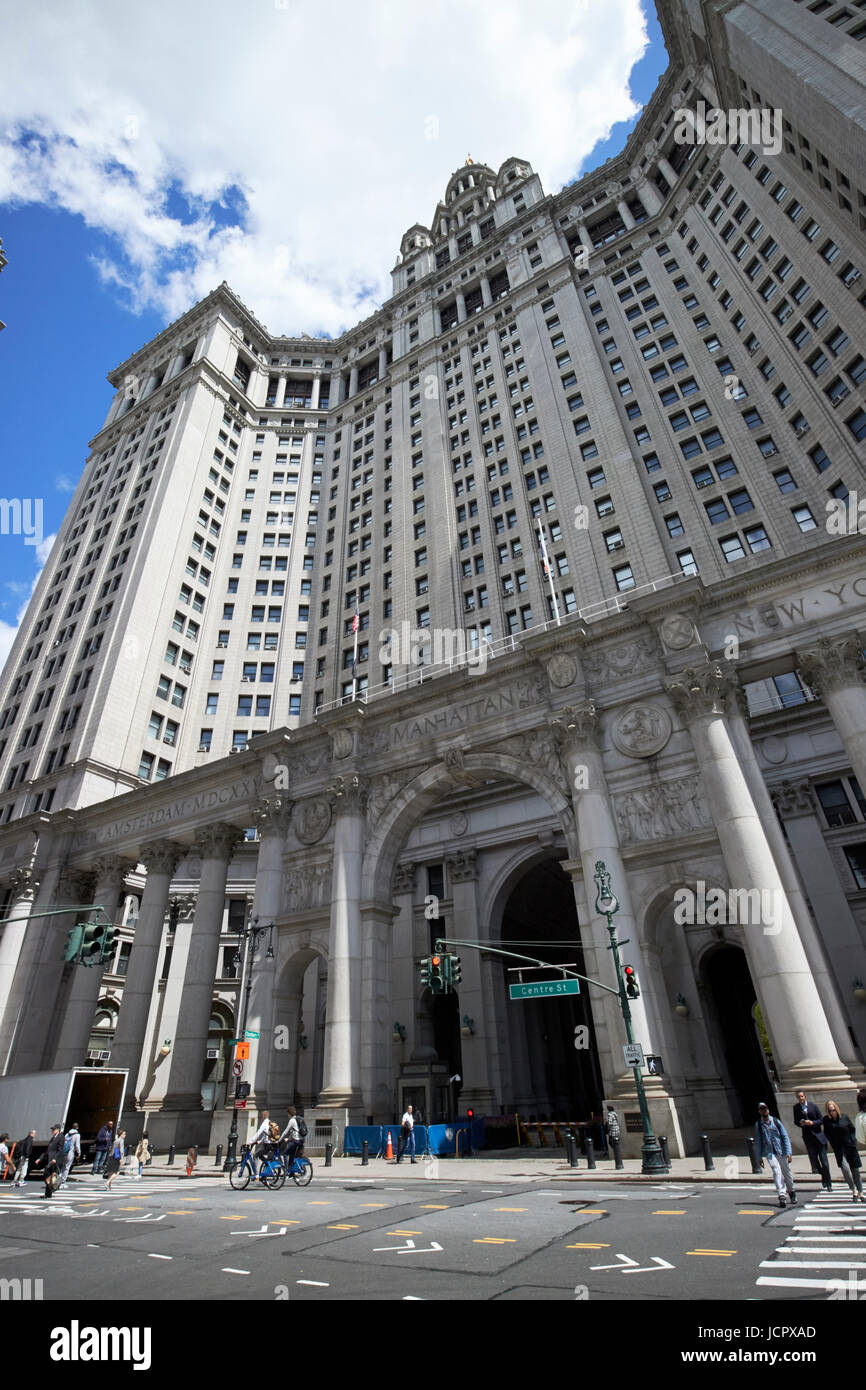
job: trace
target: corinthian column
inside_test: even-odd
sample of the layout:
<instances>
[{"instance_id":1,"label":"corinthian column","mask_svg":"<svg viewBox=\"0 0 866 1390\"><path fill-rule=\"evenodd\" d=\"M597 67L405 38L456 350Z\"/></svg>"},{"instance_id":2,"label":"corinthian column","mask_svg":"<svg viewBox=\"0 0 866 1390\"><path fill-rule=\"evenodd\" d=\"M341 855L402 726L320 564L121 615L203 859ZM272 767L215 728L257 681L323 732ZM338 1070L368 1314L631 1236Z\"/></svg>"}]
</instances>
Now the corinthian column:
<instances>
[{"instance_id":1,"label":"corinthian column","mask_svg":"<svg viewBox=\"0 0 866 1390\"><path fill-rule=\"evenodd\" d=\"M367 789L363 779L356 775L337 777L330 790L334 799L336 819L333 853L332 893L329 944L328 989L323 1084L319 1102L324 1107L359 1108L361 1104L360 1079L361 881Z\"/></svg>"},{"instance_id":2,"label":"corinthian column","mask_svg":"<svg viewBox=\"0 0 866 1390\"><path fill-rule=\"evenodd\" d=\"M76 964L66 1004L65 1012L53 1065L58 1069L81 1065L85 1060L105 967L101 964L88 967ZM110 922L114 922L125 875L135 871L136 863L123 861L117 854L106 854L95 860L94 869L96 880L93 903L104 908ZM101 913L95 920L106 921Z\"/></svg>"},{"instance_id":3,"label":"corinthian column","mask_svg":"<svg viewBox=\"0 0 866 1390\"><path fill-rule=\"evenodd\" d=\"M278 917L281 907L283 853L293 805L286 796L277 793L258 802L253 809L253 820L259 831L260 836L253 907L253 915L258 918L259 925L266 925ZM274 1053L274 1002L275 970L271 962L259 962L259 968L253 968L253 960L249 956L248 961L252 981L247 1028L259 1034L259 1038L251 1040L250 1058L246 1073L252 1080L252 1093L248 1103L249 1108L260 1110L268 1106L269 1075ZM297 1048L297 1028L290 1044Z\"/></svg>"},{"instance_id":4,"label":"corinthian column","mask_svg":"<svg viewBox=\"0 0 866 1390\"><path fill-rule=\"evenodd\" d=\"M861 787L866 791L866 685L863 680L866 667L862 653L862 643L854 634L840 638L823 638L813 647L799 651L797 655L799 673L823 700L836 728Z\"/></svg>"},{"instance_id":5,"label":"corinthian column","mask_svg":"<svg viewBox=\"0 0 866 1390\"><path fill-rule=\"evenodd\" d=\"M200 883L194 921L190 937L183 991L183 1005L179 1015L164 1109L198 1111L202 1109L201 1087L220 941L228 869L233 849L242 839L241 832L230 825L217 824L203 828L197 836L196 848L201 860Z\"/></svg>"},{"instance_id":6,"label":"corinthian column","mask_svg":"<svg viewBox=\"0 0 866 1390\"><path fill-rule=\"evenodd\" d=\"M489 1069L490 1057L495 1048L495 1018L485 995L486 971L480 950L467 950L461 957L462 982L458 989L458 999L461 1022L464 1015L475 1020L475 1032L462 1040L461 1047L463 1081L460 1100L463 1107L471 1106L482 1114L491 1110L494 1098ZM453 929L448 933L457 938L478 942L480 937L476 896L478 876L476 850L469 848L449 857L447 861L453 908Z\"/></svg>"},{"instance_id":7,"label":"corinthian column","mask_svg":"<svg viewBox=\"0 0 866 1390\"><path fill-rule=\"evenodd\" d=\"M12 988L39 882L30 866L14 869L7 880L12 895L6 921L0 928L0 999L0 1019L5 1034L8 1021L5 1013L12 992Z\"/></svg>"},{"instance_id":8,"label":"corinthian column","mask_svg":"<svg viewBox=\"0 0 866 1390\"><path fill-rule=\"evenodd\" d=\"M184 847L169 840L158 840L145 844L140 851L140 859L147 873L124 985L122 1001L111 1056L111 1066L130 1068L130 1087L129 1102L138 1104L138 1072L147 1039L147 1024L152 997L157 985L157 972L171 880L178 863L186 852Z\"/></svg>"},{"instance_id":9,"label":"corinthian column","mask_svg":"<svg viewBox=\"0 0 866 1390\"><path fill-rule=\"evenodd\" d=\"M731 675L728 668L714 661L684 670L665 684L678 713L691 735L705 795L717 833L732 888L760 894L762 921L744 925L743 939L750 970L772 1046L783 1089L794 1091L802 1086L809 1091L851 1083L840 1060L778 868L734 744L726 717L726 693ZM763 910L764 902L773 902L770 922Z\"/></svg>"}]
</instances>

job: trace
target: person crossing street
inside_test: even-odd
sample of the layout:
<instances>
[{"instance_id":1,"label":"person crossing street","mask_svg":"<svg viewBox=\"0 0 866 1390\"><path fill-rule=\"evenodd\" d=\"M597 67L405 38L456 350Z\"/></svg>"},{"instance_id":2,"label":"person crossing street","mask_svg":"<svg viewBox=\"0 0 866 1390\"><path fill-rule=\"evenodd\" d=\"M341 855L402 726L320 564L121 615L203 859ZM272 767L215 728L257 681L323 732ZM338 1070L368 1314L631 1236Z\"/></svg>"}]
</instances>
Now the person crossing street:
<instances>
[{"instance_id":1,"label":"person crossing street","mask_svg":"<svg viewBox=\"0 0 866 1390\"><path fill-rule=\"evenodd\" d=\"M789 1166L789 1160L792 1154L790 1139L781 1121L771 1116L767 1104L762 1102L758 1108L758 1119L755 1126L756 1153L759 1158L766 1158L770 1167L776 1188L780 1207L786 1208L786 1192L793 1206L797 1201L793 1178Z\"/></svg>"}]
</instances>

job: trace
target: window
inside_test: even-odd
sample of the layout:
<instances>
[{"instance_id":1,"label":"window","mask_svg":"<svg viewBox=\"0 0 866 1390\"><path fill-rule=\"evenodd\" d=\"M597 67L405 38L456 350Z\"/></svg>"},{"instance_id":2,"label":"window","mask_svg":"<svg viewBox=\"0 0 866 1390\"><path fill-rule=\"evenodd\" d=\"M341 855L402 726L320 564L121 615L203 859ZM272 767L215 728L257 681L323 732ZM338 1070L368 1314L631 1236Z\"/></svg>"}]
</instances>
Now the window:
<instances>
[{"instance_id":1,"label":"window","mask_svg":"<svg viewBox=\"0 0 866 1390\"><path fill-rule=\"evenodd\" d=\"M792 509L792 514L801 532L805 533L817 529L817 523L809 507L805 504Z\"/></svg>"},{"instance_id":2,"label":"window","mask_svg":"<svg viewBox=\"0 0 866 1390\"><path fill-rule=\"evenodd\" d=\"M815 786L815 791L824 814L828 827L834 828L851 824L856 822L857 818L847 796L843 782L839 780Z\"/></svg>"},{"instance_id":3,"label":"window","mask_svg":"<svg viewBox=\"0 0 866 1390\"><path fill-rule=\"evenodd\" d=\"M631 565L623 565L613 570L613 576L616 584L617 590L621 592L626 591L635 587L635 581L632 570Z\"/></svg>"}]
</instances>

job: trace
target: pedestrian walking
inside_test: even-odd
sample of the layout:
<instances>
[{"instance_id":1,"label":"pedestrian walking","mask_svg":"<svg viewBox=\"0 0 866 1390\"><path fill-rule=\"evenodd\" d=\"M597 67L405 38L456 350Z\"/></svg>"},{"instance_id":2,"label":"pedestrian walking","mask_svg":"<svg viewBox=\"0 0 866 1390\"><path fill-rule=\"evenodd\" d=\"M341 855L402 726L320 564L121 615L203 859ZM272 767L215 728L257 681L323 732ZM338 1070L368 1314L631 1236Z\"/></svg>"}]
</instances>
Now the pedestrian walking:
<instances>
[{"instance_id":1,"label":"pedestrian walking","mask_svg":"<svg viewBox=\"0 0 866 1390\"><path fill-rule=\"evenodd\" d=\"M100 1129L97 1135L94 1161L91 1171L92 1175L99 1175L104 1167L113 1139L113 1122L109 1120Z\"/></svg>"},{"instance_id":2,"label":"pedestrian walking","mask_svg":"<svg viewBox=\"0 0 866 1390\"><path fill-rule=\"evenodd\" d=\"M143 1166L151 1161L151 1153L147 1134L145 1132L142 1137L137 1146L135 1152L135 1156L138 1166L137 1178L141 1179L143 1170Z\"/></svg>"},{"instance_id":3,"label":"pedestrian walking","mask_svg":"<svg viewBox=\"0 0 866 1390\"><path fill-rule=\"evenodd\" d=\"M10 1168L13 1174L16 1172L16 1166L12 1159L8 1145L9 1135L4 1133L0 1137L0 1180L5 1180L7 1172Z\"/></svg>"},{"instance_id":4,"label":"pedestrian walking","mask_svg":"<svg viewBox=\"0 0 866 1390\"><path fill-rule=\"evenodd\" d=\"M110 1190L113 1181L121 1167L126 1150L125 1140L126 1130L119 1130L114 1141L112 1148L103 1168L103 1176L106 1181L106 1190Z\"/></svg>"},{"instance_id":5,"label":"pedestrian walking","mask_svg":"<svg viewBox=\"0 0 866 1390\"><path fill-rule=\"evenodd\" d=\"M858 1109L858 1113L855 1117L854 1124L856 1137L858 1144L862 1147L866 1147L866 1088L859 1090L857 1095Z\"/></svg>"},{"instance_id":6,"label":"pedestrian walking","mask_svg":"<svg viewBox=\"0 0 866 1390\"><path fill-rule=\"evenodd\" d=\"M407 1150L411 1155L411 1163L415 1164L415 1147L413 1106L408 1104L401 1121L401 1135L398 1144L398 1155L396 1161L398 1165Z\"/></svg>"},{"instance_id":7,"label":"pedestrian walking","mask_svg":"<svg viewBox=\"0 0 866 1390\"><path fill-rule=\"evenodd\" d=\"M81 1155L80 1133L77 1123L73 1123L65 1137L63 1149L63 1164L58 1186L62 1187L66 1183L71 1169L76 1160L80 1161Z\"/></svg>"},{"instance_id":8,"label":"pedestrian walking","mask_svg":"<svg viewBox=\"0 0 866 1390\"><path fill-rule=\"evenodd\" d=\"M51 1199L57 1182L60 1168L63 1162L64 1137L60 1125L53 1125L46 1152L42 1159L36 1161L35 1168L45 1163L45 1190L43 1194L43 1199Z\"/></svg>"},{"instance_id":9,"label":"pedestrian walking","mask_svg":"<svg viewBox=\"0 0 866 1390\"><path fill-rule=\"evenodd\" d=\"M604 1127L609 1141L612 1144L619 1141L621 1137L621 1131L620 1122L618 1114L613 1106L608 1105L607 1110L608 1110L607 1119Z\"/></svg>"},{"instance_id":10,"label":"pedestrian walking","mask_svg":"<svg viewBox=\"0 0 866 1390\"><path fill-rule=\"evenodd\" d=\"M852 1193L852 1201L864 1202L861 1162L857 1149L855 1126L847 1115L840 1112L835 1100L826 1102L823 1124L824 1133L834 1153L841 1172Z\"/></svg>"},{"instance_id":11,"label":"pedestrian walking","mask_svg":"<svg viewBox=\"0 0 866 1390\"><path fill-rule=\"evenodd\" d=\"M26 1138L16 1146L16 1151L19 1161L14 1187L19 1188L24 1185L32 1156L33 1144L36 1134L36 1130L31 1130Z\"/></svg>"},{"instance_id":12,"label":"pedestrian walking","mask_svg":"<svg viewBox=\"0 0 866 1390\"><path fill-rule=\"evenodd\" d=\"M788 1161L792 1154L790 1139L781 1121L771 1116L767 1104L762 1102L758 1107L758 1119L755 1126L756 1151L759 1158L766 1158L770 1167L776 1188L780 1207L786 1207L786 1192L793 1206L797 1201L793 1180Z\"/></svg>"},{"instance_id":13,"label":"pedestrian walking","mask_svg":"<svg viewBox=\"0 0 866 1390\"><path fill-rule=\"evenodd\" d=\"M808 1101L805 1091L801 1090L797 1094L797 1103L793 1109L793 1121L800 1129L812 1165L820 1174L823 1188L828 1191L832 1191L832 1183L827 1154L828 1142L823 1130L823 1117L819 1108L815 1103Z\"/></svg>"}]
</instances>

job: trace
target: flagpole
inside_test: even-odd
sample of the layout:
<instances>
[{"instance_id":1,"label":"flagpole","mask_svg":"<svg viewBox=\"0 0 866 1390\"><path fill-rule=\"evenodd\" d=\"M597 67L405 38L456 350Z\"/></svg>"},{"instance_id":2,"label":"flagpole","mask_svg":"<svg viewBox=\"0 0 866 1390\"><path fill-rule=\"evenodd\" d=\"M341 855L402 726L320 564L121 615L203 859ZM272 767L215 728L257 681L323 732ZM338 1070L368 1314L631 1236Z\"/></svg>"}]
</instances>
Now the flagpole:
<instances>
[{"instance_id":1,"label":"flagpole","mask_svg":"<svg viewBox=\"0 0 866 1390\"><path fill-rule=\"evenodd\" d=\"M356 699L357 683L357 663L358 645L359 615L357 602L353 622L354 636L353 661L352 702Z\"/></svg>"},{"instance_id":2,"label":"flagpole","mask_svg":"<svg viewBox=\"0 0 866 1390\"><path fill-rule=\"evenodd\" d=\"M543 528L540 516L537 518L538 524L544 568L549 580L550 589L554 612L557 625L560 625L561 621L553 580L551 568L549 562Z\"/></svg>"}]
</instances>

